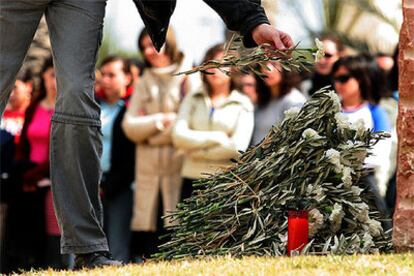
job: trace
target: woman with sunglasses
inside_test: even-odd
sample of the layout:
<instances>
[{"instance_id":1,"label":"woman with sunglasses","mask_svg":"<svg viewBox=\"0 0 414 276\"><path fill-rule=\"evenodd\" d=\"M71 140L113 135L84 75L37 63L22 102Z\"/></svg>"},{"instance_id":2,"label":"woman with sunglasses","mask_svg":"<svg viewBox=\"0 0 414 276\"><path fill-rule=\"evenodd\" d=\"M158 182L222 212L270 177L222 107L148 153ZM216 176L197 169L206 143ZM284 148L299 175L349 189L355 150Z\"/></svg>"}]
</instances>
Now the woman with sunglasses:
<instances>
[{"instance_id":1,"label":"woman with sunglasses","mask_svg":"<svg viewBox=\"0 0 414 276\"><path fill-rule=\"evenodd\" d=\"M350 122L355 123L362 121L365 127L375 132L380 131L390 131L390 123L385 110L381 107L375 104L373 89L377 87L376 82L378 81L370 71L372 69L365 56L347 56L339 59L334 65L332 71L334 86L342 101L342 110ZM376 203L378 207L382 212L387 213L387 208L383 196L386 187L382 187L388 171L390 163L391 140L387 139L381 141L374 146L372 150L373 155L366 158L365 163L368 168L373 168L375 173L368 175L365 180L376 195Z\"/></svg>"}]
</instances>

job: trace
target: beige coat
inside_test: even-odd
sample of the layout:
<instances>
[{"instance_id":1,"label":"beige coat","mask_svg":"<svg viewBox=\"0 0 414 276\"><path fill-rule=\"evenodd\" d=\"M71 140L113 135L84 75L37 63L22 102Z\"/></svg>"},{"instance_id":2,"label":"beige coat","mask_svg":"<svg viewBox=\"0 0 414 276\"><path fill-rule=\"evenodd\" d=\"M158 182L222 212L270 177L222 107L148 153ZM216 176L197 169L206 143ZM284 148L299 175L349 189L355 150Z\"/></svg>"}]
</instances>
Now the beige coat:
<instances>
[{"instance_id":1,"label":"beige coat","mask_svg":"<svg viewBox=\"0 0 414 276\"><path fill-rule=\"evenodd\" d=\"M240 151L245 151L249 144L253 132L254 120L253 106L249 99L244 95L234 90L222 105L213 109L210 99L205 91L201 90L193 94L187 95L180 108L179 114L173 132L173 141L177 148L184 152L184 162L182 172L182 176L187 178L196 179L204 177L208 174L215 173L231 165L230 159L238 156Z\"/></svg>"},{"instance_id":2,"label":"beige coat","mask_svg":"<svg viewBox=\"0 0 414 276\"><path fill-rule=\"evenodd\" d=\"M164 215L175 210L180 197L181 187L180 171L182 166L182 158L172 145L171 134L172 127L165 129L160 128L163 113L177 112L184 95L183 82L183 77L177 77L170 75L177 71L177 66L173 65L165 68L156 68L146 69L142 77L136 87L123 120L122 126L127 137L136 143L135 193L134 198L133 216L130 228L135 231L156 231L159 198L161 194ZM170 221L164 221L165 226L170 225Z\"/></svg>"}]
</instances>

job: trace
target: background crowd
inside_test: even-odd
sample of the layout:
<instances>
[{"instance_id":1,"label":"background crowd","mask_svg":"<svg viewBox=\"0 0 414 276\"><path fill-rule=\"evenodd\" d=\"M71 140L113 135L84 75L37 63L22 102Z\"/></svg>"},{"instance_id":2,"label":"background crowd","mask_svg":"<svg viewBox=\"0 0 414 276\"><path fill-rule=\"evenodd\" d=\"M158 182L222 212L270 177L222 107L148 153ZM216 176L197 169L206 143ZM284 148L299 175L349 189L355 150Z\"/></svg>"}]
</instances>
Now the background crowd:
<instances>
[{"instance_id":1,"label":"background crowd","mask_svg":"<svg viewBox=\"0 0 414 276\"><path fill-rule=\"evenodd\" d=\"M166 241L167 226L177 222L162 217L175 210L177 204L192 194L194 182L231 165L231 160L250 146L260 143L273 126L283 120L285 111L293 107L300 107L318 89L331 85L342 99L343 112L352 123L363 124L374 131L388 131L392 138L376 144L366 162L369 173L364 179L374 192L378 208L385 214L392 215L395 195L396 145L396 124L398 93L398 72L397 55L355 53L351 55L336 36L321 37L326 55L318 61L311 72L288 72L275 62L267 64L268 69L259 69L267 76L263 78L250 74L235 74L230 77L215 68L195 80L183 75L172 76L191 62L178 48L173 31L169 30L165 47L158 54L144 29L136 43L143 60L128 59L118 56L108 56L100 63L96 73L96 96L101 108L103 146L101 162L102 176L100 188L104 214L104 226L114 258L126 262L141 262L157 252L157 246ZM44 59L38 86L29 69L20 71L1 124L1 272L32 268L70 268L73 264L73 256L61 256L59 252L59 230L53 208L49 174L49 130L57 93L52 57ZM204 60L219 59L224 55L223 45L219 44L210 48L205 54ZM384 227L391 227L390 223L384 223Z\"/></svg>"}]
</instances>

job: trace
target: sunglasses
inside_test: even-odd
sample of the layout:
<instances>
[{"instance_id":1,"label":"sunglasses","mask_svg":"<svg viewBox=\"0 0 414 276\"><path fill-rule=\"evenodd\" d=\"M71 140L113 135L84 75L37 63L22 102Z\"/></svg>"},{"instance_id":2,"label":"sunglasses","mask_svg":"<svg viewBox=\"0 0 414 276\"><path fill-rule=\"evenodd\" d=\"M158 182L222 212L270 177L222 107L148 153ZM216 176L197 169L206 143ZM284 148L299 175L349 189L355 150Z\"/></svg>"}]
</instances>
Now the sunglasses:
<instances>
[{"instance_id":1,"label":"sunglasses","mask_svg":"<svg viewBox=\"0 0 414 276\"><path fill-rule=\"evenodd\" d=\"M342 84L346 83L346 81L347 83L349 79L353 77L352 76L348 74L344 75L342 75L335 77L334 78L334 82L338 82Z\"/></svg>"},{"instance_id":2,"label":"sunglasses","mask_svg":"<svg viewBox=\"0 0 414 276\"><path fill-rule=\"evenodd\" d=\"M324 52L324 57L328 59L332 58L334 55L335 54L325 53Z\"/></svg>"}]
</instances>

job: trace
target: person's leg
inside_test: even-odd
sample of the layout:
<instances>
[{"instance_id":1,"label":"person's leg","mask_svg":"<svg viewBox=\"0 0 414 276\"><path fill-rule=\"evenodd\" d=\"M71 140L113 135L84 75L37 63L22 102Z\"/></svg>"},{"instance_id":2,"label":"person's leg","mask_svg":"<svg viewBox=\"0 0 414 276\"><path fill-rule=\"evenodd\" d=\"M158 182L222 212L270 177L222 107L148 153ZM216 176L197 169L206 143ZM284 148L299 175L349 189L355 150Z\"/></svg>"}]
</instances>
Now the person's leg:
<instances>
[{"instance_id":1,"label":"person's leg","mask_svg":"<svg viewBox=\"0 0 414 276\"><path fill-rule=\"evenodd\" d=\"M45 266L46 268L59 269L65 269L63 262L62 255L59 254L60 248L60 236L48 235L46 239L45 258Z\"/></svg>"},{"instance_id":2,"label":"person's leg","mask_svg":"<svg viewBox=\"0 0 414 276\"><path fill-rule=\"evenodd\" d=\"M385 220L382 221L382 225L385 231L386 231L392 228L391 220L389 214L388 207L385 200L380 194L376 179L374 174L370 172L364 179L366 183L366 184L372 193L373 195L373 200L375 203L378 210L385 219Z\"/></svg>"},{"instance_id":3,"label":"person's leg","mask_svg":"<svg viewBox=\"0 0 414 276\"><path fill-rule=\"evenodd\" d=\"M101 174L99 161L102 149L100 123L100 109L94 98L94 73L97 53L102 37L103 20L105 12L106 0L56 0L46 9L46 18L49 29L57 78L57 98L55 112L52 119L51 142L51 148L50 152L52 188L55 208L61 232L61 254L83 254L102 251L108 251L107 239L103 230L102 213L102 208L98 193Z\"/></svg>"},{"instance_id":4,"label":"person's leg","mask_svg":"<svg viewBox=\"0 0 414 276\"><path fill-rule=\"evenodd\" d=\"M43 13L49 0L38 0L34 1L26 0L17 0L9 1L1 0L0 3L0 117L3 113L14 84L16 75L21 67L23 61L34 35Z\"/></svg>"},{"instance_id":5,"label":"person's leg","mask_svg":"<svg viewBox=\"0 0 414 276\"><path fill-rule=\"evenodd\" d=\"M106 201L106 208L107 214L105 214L107 221L105 222L106 226L108 239L109 243L109 247L114 258L123 262L127 264L130 260L130 251L129 247L131 238L131 232L130 228L132 213L132 189L127 189L120 194L114 198Z\"/></svg>"},{"instance_id":6,"label":"person's leg","mask_svg":"<svg viewBox=\"0 0 414 276\"><path fill-rule=\"evenodd\" d=\"M145 245L146 235L144 235L148 232L136 231L131 231L131 239L129 249L130 247L130 257L132 262L135 263L141 263L144 261Z\"/></svg>"},{"instance_id":7,"label":"person's leg","mask_svg":"<svg viewBox=\"0 0 414 276\"><path fill-rule=\"evenodd\" d=\"M182 184L180 200L181 202L190 197L191 197L192 194L194 190L193 183L197 180L187 178L183 178L182 180Z\"/></svg>"}]
</instances>

